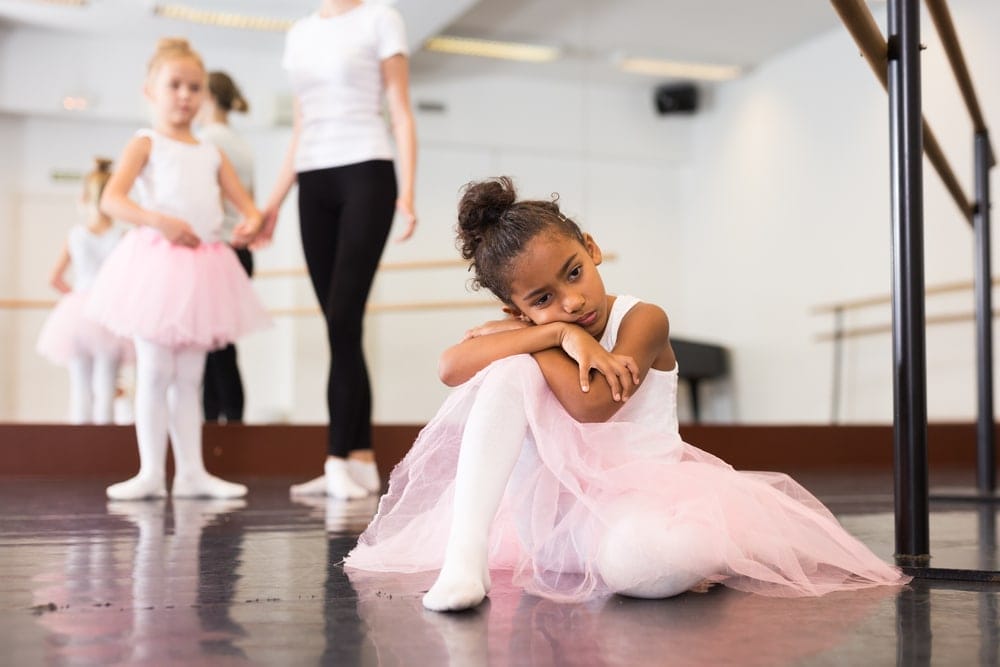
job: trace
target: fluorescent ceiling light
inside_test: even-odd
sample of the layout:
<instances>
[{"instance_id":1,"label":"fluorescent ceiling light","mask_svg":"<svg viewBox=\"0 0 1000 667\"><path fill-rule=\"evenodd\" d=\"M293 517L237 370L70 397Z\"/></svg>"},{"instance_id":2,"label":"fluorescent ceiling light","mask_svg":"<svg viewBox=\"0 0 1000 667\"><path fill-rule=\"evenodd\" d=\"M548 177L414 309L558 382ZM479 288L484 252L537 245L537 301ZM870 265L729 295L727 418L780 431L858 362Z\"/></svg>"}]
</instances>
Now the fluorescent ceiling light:
<instances>
[{"instance_id":1,"label":"fluorescent ceiling light","mask_svg":"<svg viewBox=\"0 0 1000 667\"><path fill-rule=\"evenodd\" d=\"M437 36L426 41L424 45L427 50L453 54L532 62L548 62L559 58L562 50L556 47L530 44L449 36Z\"/></svg>"},{"instance_id":2,"label":"fluorescent ceiling light","mask_svg":"<svg viewBox=\"0 0 1000 667\"><path fill-rule=\"evenodd\" d=\"M84 6L88 4L88 0L30 0L38 4L62 5L75 6Z\"/></svg>"},{"instance_id":3,"label":"fluorescent ceiling light","mask_svg":"<svg viewBox=\"0 0 1000 667\"><path fill-rule=\"evenodd\" d=\"M729 80L738 77L743 71L740 66L696 63L633 57L623 57L618 62L620 69L627 72L654 76L717 81Z\"/></svg>"},{"instance_id":4,"label":"fluorescent ceiling light","mask_svg":"<svg viewBox=\"0 0 1000 667\"><path fill-rule=\"evenodd\" d=\"M280 32L286 31L293 25L293 20L269 17L203 10L183 5L173 4L163 4L154 6L153 12L157 15L166 18L222 27L249 30Z\"/></svg>"}]
</instances>

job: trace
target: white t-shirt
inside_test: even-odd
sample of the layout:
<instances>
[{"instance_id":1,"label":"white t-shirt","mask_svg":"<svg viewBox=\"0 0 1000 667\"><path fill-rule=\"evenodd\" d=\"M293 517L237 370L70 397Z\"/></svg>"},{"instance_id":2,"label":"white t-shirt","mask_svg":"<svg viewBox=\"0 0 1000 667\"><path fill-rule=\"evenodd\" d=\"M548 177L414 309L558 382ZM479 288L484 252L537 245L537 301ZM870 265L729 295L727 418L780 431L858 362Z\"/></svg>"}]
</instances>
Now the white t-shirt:
<instances>
[{"instance_id":1,"label":"white t-shirt","mask_svg":"<svg viewBox=\"0 0 1000 667\"><path fill-rule=\"evenodd\" d=\"M381 61L397 54L408 54L402 18L394 8L365 1L356 8L339 15L327 18L314 14L296 22L287 34L283 66L289 73L293 90L300 105L302 123L295 163L296 172L340 166L376 159L392 159L392 148L386 121L382 114L383 83L381 73Z\"/></svg>"},{"instance_id":2,"label":"white t-shirt","mask_svg":"<svg viewBox=\"0 0 1000 667\"><path fill-rule=\"evenodd\" d=\"M254 172L253 153L250 144L237 134L229 125L214 122L206 125L200 130L199 137L202 141L212 144L221 150L233 166L241 184L252 197L253 193ZM227 198L223 203L225 215L221 231L221 239L229 242L234 228L242 219L242 215Z\"/></svg>"}]
</instances>

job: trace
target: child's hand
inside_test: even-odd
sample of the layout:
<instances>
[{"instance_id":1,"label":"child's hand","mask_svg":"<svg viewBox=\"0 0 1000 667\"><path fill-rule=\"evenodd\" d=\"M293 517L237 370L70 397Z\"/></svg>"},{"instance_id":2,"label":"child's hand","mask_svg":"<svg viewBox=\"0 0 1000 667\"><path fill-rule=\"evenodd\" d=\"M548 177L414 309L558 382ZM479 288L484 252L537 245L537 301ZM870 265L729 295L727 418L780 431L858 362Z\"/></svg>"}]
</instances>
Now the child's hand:
<instances>
[{"instance_id":1,"label":"child's hand","mask_svg":"<svg viewBox=\"0 0 1000 667\"><path fill-rule=\"evenodd\" d=\"M154 225L161 235L173 244L193 248L197 247L200 243L200 239L191 226L183 220L169 216L161 216Z\"/></svg>"},{"instance_id":2,"label":"child's hand","mask_svg":"<svg viewBox=\"0 0 1000 667\"><path fill-rule=\"evenodd\" d=\"M234 228L231 240L232 245L238 247L244 247L250 245L259 235L263 226L263 219L259 212L254 211L252 214L244 216L243 220Z\"/></svg>"},{"instance_id":3,"label":"child's hand","mask_svg":"<svg viewBox=\"0 0 1000 667\"><path fill-rule=\"evenodd\" d=\"M570 324L565 327L559 344L565 352L578 363L580 374L580 384L582 392L590 392L590 371L595 370L603 375L608 384L615 401L624 401L630 397L639 383L639 367L631 357L613 354L604 349L594 338L579 326Z\"/></svg>"},{"instance_id":4,"label":"child's hand","mask_svg":"<svg viewBox=\"0 0 1000 667\"><path fill-rule=\"evenodd\" d=\"M249 246L253 250L260 250L270 245L276 225L278 217L278 208L274 207L267 207L261 213L261 227Z\"/></svg>"},{"instance_id":5,"label":"child's hand","mask_svg":"<svg viewBox=\"0 0 1000 667\"><path fill-rule=\"evenodd\" d=\"M466 331L463 340L467 340L473 338L502 332L515 330L533 326L532 322L523 320L514 316L510 316L505 319L490 321Z\"/></svg>"}]
</instances>

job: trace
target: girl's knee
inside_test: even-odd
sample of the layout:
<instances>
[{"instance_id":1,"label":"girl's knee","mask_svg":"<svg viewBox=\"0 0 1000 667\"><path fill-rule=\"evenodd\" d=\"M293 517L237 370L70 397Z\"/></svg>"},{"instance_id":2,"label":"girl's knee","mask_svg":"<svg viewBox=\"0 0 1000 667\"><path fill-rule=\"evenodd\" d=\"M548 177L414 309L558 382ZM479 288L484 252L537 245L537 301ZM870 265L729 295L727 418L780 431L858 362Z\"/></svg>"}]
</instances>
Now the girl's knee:
<instances>
[{"instance_id":1,"label":"girl's knee","mask_svg":"<svg viewBox=\"0 0 1000 667\"><path fill-rule=\"evenodd\" d=\"M691 589L713 574L717 574L710 542L695 525L679 524L666 526L662 516L647 512L634 512L622 517L608 528L601 543L596 563L599 573L607 586L616 593L640 598L662 598L675 596Z\"/></svg>"}]
</instances>

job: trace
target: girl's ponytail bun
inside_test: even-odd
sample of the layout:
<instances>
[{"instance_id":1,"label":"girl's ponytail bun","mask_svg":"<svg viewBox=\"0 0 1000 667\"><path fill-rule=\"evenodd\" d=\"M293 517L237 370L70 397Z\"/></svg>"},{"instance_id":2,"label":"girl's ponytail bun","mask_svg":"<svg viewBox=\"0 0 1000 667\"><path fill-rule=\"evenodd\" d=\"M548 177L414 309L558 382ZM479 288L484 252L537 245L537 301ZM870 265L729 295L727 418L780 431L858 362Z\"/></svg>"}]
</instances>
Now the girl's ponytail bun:
<instances>
[{"instance_id":1,"label":"girl's ponytail bun","mask_svg":"<svg viewBox=\"0 0 1000 667\"><path fill-rule=\"evenodd\" d=\"M516 203L516 192L512 181L507 175L467 184L458 207L458 241L463 258L469 260L474 259L477 251L483 241L500 223L502 216Z\"/></svg>"}]
</instances>

